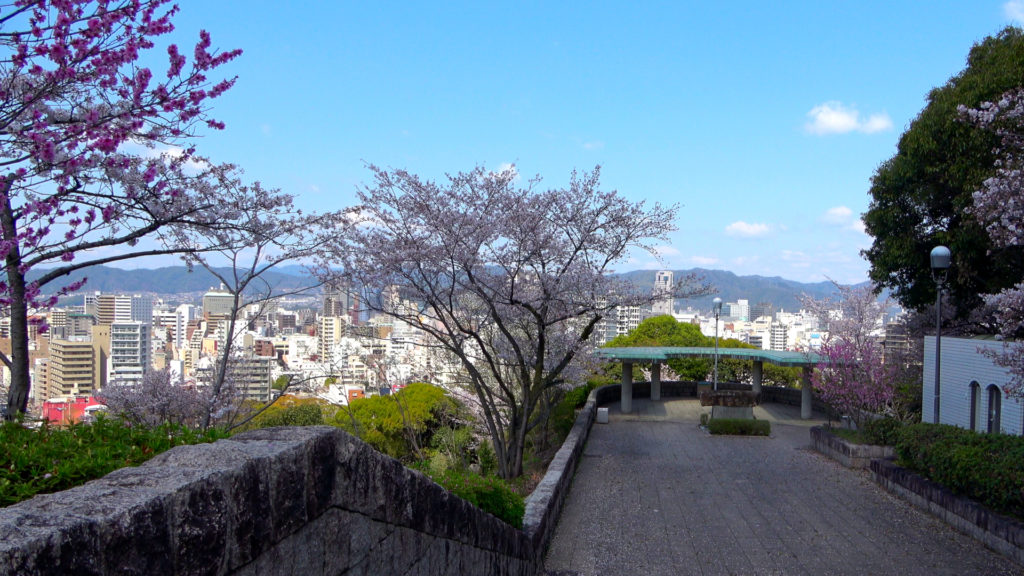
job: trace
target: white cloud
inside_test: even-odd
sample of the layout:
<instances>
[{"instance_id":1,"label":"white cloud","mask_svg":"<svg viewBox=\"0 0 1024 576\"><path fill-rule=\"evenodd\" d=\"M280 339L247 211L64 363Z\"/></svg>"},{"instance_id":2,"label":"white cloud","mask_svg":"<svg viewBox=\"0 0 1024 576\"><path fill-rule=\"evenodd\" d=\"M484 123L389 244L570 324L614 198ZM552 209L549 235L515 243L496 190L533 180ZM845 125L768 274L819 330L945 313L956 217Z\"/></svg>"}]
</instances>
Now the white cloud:
<instances>
[{"instance_id":1,"label":"white cloud","mask_svg":"<svg viewBox=\"0 0 1024 576\"><path fill-rule=\"evenodd\" d=\"M1024 23L1024 0L1012 0L1005 3L1003 6L1004 13L1007 19L1020 23Z\"/></svg>"},{"instance_id":2,"label":"white cloud","mask_svg":"<svg viewBox=\"0 0 1024 576\"><path fill-rule=\"evenodd\" d=\"M719 259L714 257L697 256L693 256L690 258L691 262L699 266L709 266L714 265L719 263Z\"/></svg>"},{"instance_id":3,"label":"white cloud","mask_svg":"<svg viewBox=\"0 0 1024 576\"><path fill-rule=\"evenodd\" d=\"M828 209L821 218L823 222L840 225L845 224L849 221L853 213L851 209L845 206L837 206Z\"/></svg>"},{"instance_id":4,"label":"white cloud","mask_svg":"<svg viewBox=\"0 0 1024 576\"><path fill-rule=\"evenodd\" d=\"M591 141L583 143L583 148L587 150L599 150L604 148L605 144L601 141Z\"/></svg>"},{"instance_id":5,"label":"white cloud","mask_svg":"<svg viewBox=\"0 0 1024 576\"><path fill-rule=\"evenodd\" d=\"M810 120L803 126L806 132L817 135L842 134L856 131L869 134L885 131L892 129L892 121L886 113L870 115L866 120L862 120L859 111L852 107L848 107L837 101L831 101L814 107L806 114Z\"/></svg>"},{"instance_id":6,"label":"white cloud","mask_svg":"<svg viewBox=\"0 0 1024 576\"><path fill-rule=\"evenodd\" d=\"M771 230L767 224L759 223L749 223L742 221L737 221L728 225L725 229L726 234L733 236L753 238L767 235Z\"/></svg>"},{"instance_id":7,"label":"white cloud","mask_svg":"<svg viewBox=\"0 0 1024 576\"><path fill-rule=\"evenodd\" d=\"M851 229L862 234L867 235L866 229L866 225L862 219L858 218L851 223L849 227Z\"/></svg>"},{"instance_id":8,"label":"white cloud","mask_svg":"<svg viewBox=\"0 0 1024 576\"><path fill-rule=\"evenodd\" d=\"M681 254L679 250L672 246L668 245L661 245L657 246L654 246L653 249L655 253L658 257L677 256Z\"/></svg>"}]
</instances>

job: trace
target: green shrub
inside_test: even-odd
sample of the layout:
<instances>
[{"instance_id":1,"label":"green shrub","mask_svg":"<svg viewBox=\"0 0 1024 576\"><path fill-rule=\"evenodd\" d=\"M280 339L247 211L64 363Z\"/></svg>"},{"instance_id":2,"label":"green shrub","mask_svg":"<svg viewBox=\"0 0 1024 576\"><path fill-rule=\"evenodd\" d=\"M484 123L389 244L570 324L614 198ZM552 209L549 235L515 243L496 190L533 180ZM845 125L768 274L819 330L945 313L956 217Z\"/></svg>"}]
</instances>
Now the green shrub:
<instances>
[{"instance_id":1,"label":"green shrub","mask_svg":"<svg viewBox=\"0 0 1024 576\"><path fill-rule=\"evenodd\" d=\"M576 410L585 405L591 391L608 383L598 378L589 379L587 384L574 388L566 392L565 396L553 408L551 414L552 425L558 435L563 438L568 435L576 419Z\"/></svg>"},{"instance_id":2,"label":"green shrub","mask_svg":"<svg viewBox=\"0 0 1024 576\"><path fill-rule=\"evenodd\" d=\"M955 493L971 498L998 512L1024 519L1024 437L997 434L983 434L947 425L920 423L901 428L895 447L902 465L948 488Z\"/></svg>"},{"instance_id":3,"label":"green shrub","mask_svg":"<svg viewBox=\"0 0 1024 576\"><path fill-rule=\"evenodd\" d=\"M486 439L482 439L477 450L477 459L480 469L481 476L490 476L495 475L498 469L498 460L490 441Z\"/></svg>"},{"instance_id":4,"label":"green shrub","mask_svg":"<svg viewBox=\"0 0 1024 576\"><path fill-rule=\"evenodd\" d=\"M768 436L770 433L770 422L763 420L741 419L713 418L708 421L707 427L710 433L717 435L745 435Z\"/></svg>"},{"instance_id":5,"label":"green shrub","mask_svg":"<svg viewBox=\"0 0 1024 576\"><path fill-rule=\"evenodd\" d=\"M901 421L891 418L879 418L881 419L869 420L864 423L862 431L864 439L868 444L888 446L893 446L897 441L901 429L904 425Z\"/></svg>"},{"instance_id":6,"label":"green shrub","mask_svg":"<svg viewBox=\"0 0 1024 576\"><path fill-rule=\"evenodd\" d=\"M436 482L452 493L458 496L511 525L517 528L521 528L525 507L524 499L518 495L502 480L496 477L484 477L471 471L465 470L448 469L439 474L435 475L421 468Z\"/></svg>"},{"instance_id":7,"label":"green shrub","mask_svg":"<svg viewBox=\"0 0 1024 576\"><path fill-rule=\"evenodd\" d=\"M0 444L5 448L0 455L0 506L7 506L39 494L62 491L101 477L117 469L140 464L158 454L178 445L211 442L228 436L226 432L219 430L200 432L177 426L164 425L156 428L126 425L123 421L99 416L95 422L63 428L44 426L38 429L27 429L19 423L9 422L0 425Z\"/></svg>"}]
</instances>

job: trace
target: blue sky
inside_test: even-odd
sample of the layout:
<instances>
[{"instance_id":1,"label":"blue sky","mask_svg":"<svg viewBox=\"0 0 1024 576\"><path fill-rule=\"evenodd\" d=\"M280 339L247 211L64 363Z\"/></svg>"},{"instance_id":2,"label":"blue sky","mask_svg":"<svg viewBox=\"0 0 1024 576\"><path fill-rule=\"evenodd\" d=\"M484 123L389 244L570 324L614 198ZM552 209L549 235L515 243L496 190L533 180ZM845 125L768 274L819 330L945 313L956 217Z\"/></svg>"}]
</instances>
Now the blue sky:
<instances>
[{"instance_id":1,"label":"blue sky","mask_svg":"<svg viewBox=\"0 0 1024 576\"><path fill-rule=\"evenodd\" d=\"M602 184L633 200L681 204L676 232L659 262L641 253L621 269L705 267L805 281L865 281L868 267L858 252L871 243L858 223L869 202L869 179L878 165L893 155L899 135L924 106L926 93L963 69L970 46L1024 16L1024 1L920 2L540 2L274 2L259 0L182 1L173 41L189 46L204 27L221 49L243 48L244 54L224 70L240 79L235 87L215 103L215 116L228 124L225 131L205 135L198 144L201 154L243 166L247 178L293 193L305 209L336 209L355 204L355 188L371 179L365 163L405 169L433 178L481 165L494 169L513 162L523 175L541 175L546 186L564 186L571 171L602 166Z\"/></svg>"}]
</instances>

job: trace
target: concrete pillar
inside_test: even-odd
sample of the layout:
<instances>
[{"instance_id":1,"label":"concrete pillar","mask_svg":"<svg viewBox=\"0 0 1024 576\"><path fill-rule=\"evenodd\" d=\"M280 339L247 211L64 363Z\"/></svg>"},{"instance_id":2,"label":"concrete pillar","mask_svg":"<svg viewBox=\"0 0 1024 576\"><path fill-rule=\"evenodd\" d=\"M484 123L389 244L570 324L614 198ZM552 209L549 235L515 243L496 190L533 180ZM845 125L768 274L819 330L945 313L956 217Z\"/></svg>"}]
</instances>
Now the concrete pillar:
<instances>
[{"instance_id":1,"label":"concrete pillar","mask_svg":"<svg viewBox=\"0 0 1024 576\"><path fill-rule=\"evenodd\" d=\"M657 401L661 400L661 382L660 373L661 363L657 362L653 362L651 368L651 401Z\"/></svg>"},{"instance_id":2,"label":"concrete pillar","mask_svg":"<svg viewBox=\"0 0 1024 576\"><path fill-rule=\"evenodd\" d=\"M812 414L813 398L812 393L811 374L812 368L808 366L803 368L802 375L801 406L801 419L812 419Z\"/></svg>"},{"instance_id":3,"label":"concrete pillar","mask_svg":"<svg viewBox=\"0 0 1024 576\"><path fill-rule=\"evenodd\" d=\"M755 360L752 367L752 391L756 394L760 394L762 390L763 370L763 361Z\"/></svg>"},{"instance_id":4,"label":"concrete pillar","mask_svg":"<svg viewBox=\"0 0 1024 576\"><path fill-rule=\"evenodd\" d=\"M632 413L632 362L624 361L622 363L621 403L621 410L623 414Z\"/></svg>"}]
</instances>

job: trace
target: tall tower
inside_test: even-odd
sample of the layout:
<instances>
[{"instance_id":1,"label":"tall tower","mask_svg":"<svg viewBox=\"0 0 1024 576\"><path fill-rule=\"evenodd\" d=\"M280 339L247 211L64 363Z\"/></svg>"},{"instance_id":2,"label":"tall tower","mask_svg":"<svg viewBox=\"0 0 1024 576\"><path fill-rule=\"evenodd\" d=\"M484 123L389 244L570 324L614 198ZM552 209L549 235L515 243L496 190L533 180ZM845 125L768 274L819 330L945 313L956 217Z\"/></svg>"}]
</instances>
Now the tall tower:
<instances>
[{"instance_id":1,"label":"tall tower","mask_svg":"<svg viewBox=\"0 0 1024 576\"><path fill-rule=\"evenodd\" d=\"M652 306L654 315L671 315L674 310L674 300L672 293L674 278L672 271L658 271L656 275L654 286L654 293L657 298Z\"/></svg>"}]
</instances>

